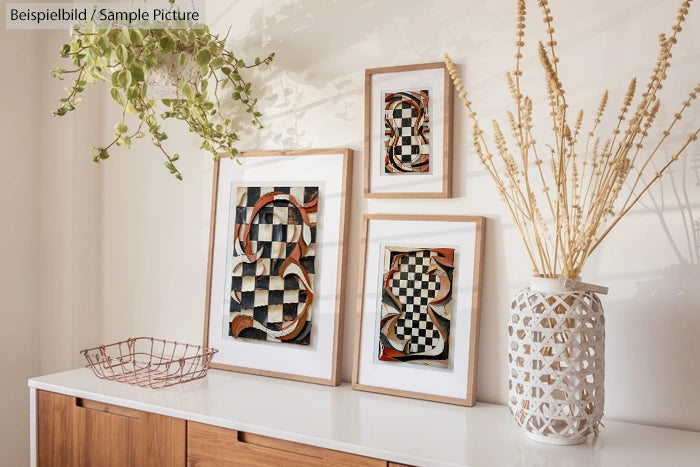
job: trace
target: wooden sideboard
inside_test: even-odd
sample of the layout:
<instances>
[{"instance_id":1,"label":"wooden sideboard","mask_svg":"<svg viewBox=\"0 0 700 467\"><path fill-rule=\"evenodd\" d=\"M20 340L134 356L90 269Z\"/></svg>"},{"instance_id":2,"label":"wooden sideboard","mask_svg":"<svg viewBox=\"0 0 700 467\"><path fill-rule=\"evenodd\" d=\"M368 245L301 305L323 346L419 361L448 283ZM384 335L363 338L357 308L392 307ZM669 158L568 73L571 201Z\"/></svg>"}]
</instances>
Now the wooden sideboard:
<instances>
[{"instance_id":1,"label":"wooden sideboard","mask_svg":"<svg viewBox=\"0 0 700 467\"><path fill-rule=\"evenodd\" d=\"M103 465L108 466L186 466L186 457L187 424L185 420L103 403L87 399L44 391L37 391L38 425L38 465L55 467Z\"/></svg>"},{"instance_id":2,"label":"wooden sideboard","mask_svg":"<svg viewBox=\"0 0 700 467\"><path fill-rule=\"evenodd\" d=\"M700 466L700 433L632 424L606 420L600 436L578 446L561 447L542 444L526 438L512 419L506 407L481 403L471 408L351 390L349 386L330 387L211 369L207 378L162 389L153 390L97 379L89 369L79 369L30 379L31 462L33 466L222 466L293 465L316 466L447 466L522 465L582 467L632 465L636 467L665 465Z\"/></svg>"},{"instance_id":3,"label":"wooden sideboard","mask_svg":"<svg viewBox=\"0 0 700 467\"><path fill-rule=\"evenodd\" d=\"M38 465L49 467L86 466L141 467L172 467L189 466L196 467L233 466L302 465L310 467L332 466L345 467L386 467L390 462L380 460L210 425L72 396L39 390L37 394L38 434Z\"/></svg>"}]
</instances>

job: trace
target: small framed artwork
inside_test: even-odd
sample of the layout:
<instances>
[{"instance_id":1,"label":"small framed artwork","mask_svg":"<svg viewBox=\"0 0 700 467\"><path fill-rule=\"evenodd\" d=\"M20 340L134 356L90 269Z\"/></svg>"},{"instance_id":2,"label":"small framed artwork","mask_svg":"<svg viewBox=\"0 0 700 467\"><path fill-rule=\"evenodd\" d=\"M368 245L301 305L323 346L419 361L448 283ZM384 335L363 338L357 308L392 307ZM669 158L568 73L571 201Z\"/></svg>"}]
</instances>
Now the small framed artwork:
<instances>
[{"instance_id":1,"label":"small framed artwork","mask_svg":"<svg viewBox=\"0 0 700 467\"><path fill-rule=\"evenodd\" d=\"M453 103L452 84L444 62L370 69L365 70L365 105L364 196L370 198L446 198L451 196L451 166Z\"/></svg>"},{"instance_id":2,"label":"small framed artwork","mask_svg":"<svg viewBox=\"0 0 700 467\"><path fill-rule=\"evenodd\" d=\"M364 219L354 361L352 383L355 389L469 406L475 404L479 318L480 289L485 221L483 217L454 216L367 215Z\"/></svg>"},{"instance_id":3,"label":"small framed artwork","mask_svg":"<svg viewBox=\"0 0 700 467\"><path fill-rule=\"evenodd\" d=\"M345 239L347 235L352 150L347 149L324 149L320 150L249 152L240 154L241 162L223 156L215 165L213 184L204 346L219 349L210 366L216 368L331 385L339 384L339 343L342 333L345 250Z\"/></svg>"}]
</instances>

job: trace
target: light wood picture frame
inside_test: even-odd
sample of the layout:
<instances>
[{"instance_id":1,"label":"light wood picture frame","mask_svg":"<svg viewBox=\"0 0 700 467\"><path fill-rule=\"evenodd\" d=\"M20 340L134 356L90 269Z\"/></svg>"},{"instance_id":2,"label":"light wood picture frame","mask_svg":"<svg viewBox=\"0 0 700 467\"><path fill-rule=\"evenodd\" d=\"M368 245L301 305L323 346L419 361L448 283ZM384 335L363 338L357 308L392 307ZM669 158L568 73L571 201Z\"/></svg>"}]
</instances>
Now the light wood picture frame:
<instances>
[{"instance_id":1,"label":"light wood picture frame","mask_svg":"<svg viewBox=\"0 0 700 467\"><path fill-rule=\"evenodd\" d=\"M210 365L214 368L335 386L340 383L340 353L343 327L346 248L351 183L352 149L341 149L244 152L239 155L240 162L223 155L214 168L205 313L204 345L220 350Z\"/></svg>"},{"instance_id":2,"label":"light wood picture frame","mask_svg":"<svg viewBox=\"0 0 700 467\"><path fill-rule=\"evenodd\" d=\"M477 216L428 216L373 214L363 216L362 254L360 260L352 384L354 389L473 407L476 401L476 386L485 218Z\"/></svg>"},{"instance_id":3,"label":"light wood picture frame","mask_svg":"<svg viewBox=\"0 0 700 467\"><path fill-rule=\"evenodd\" d=\"M452 83L444 62L365 69L365 122L363 195L367 198L448 198L452 196L452 152L453 90Z\"/></svg>"}]
</instances>

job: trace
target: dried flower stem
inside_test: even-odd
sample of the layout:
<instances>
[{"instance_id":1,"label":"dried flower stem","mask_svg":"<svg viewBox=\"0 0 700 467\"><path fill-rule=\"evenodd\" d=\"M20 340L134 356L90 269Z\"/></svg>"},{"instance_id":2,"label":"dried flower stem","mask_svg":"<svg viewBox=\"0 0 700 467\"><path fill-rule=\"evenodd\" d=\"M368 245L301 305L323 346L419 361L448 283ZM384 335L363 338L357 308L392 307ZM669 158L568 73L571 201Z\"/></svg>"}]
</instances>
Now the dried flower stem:
<instances>
[{"instance_id":1,"label":"dried flower stem","mask_svg":"<svg viewBox=\"0 0 700 467\"><path fill-rule=\"evenodd\" d=\"M631 80L617 116L617 121L608 138L602 138L598 135L608 102L608 90L604 92L581 152L578 148L584 114L582 110L577 113L572 126L569 122L564 87L559 76L552 14L547 0L538 0L549 41L538 44L538 53L545 75L554 142L549 148L548 170L542 167L545 163L538 153L532 125L532 100L522 92L521 85L526 9L525 0L517 0L515 68L505 75L516 111L507 113L511 136L517 147L517 156L509 150L506 137L497 121L492 122L497 158L493 157L456 68L449 56L445 55L446 65L467 111L473 122L473 145L482 164L495 183L510 212L532 262L535 274L546 277L578 277L587 259L609 233L650 188L699 136L700 128L694 131L648 182L646 176L662 146L700 92L700 84L692 90L654 146L643 156L645 144L653 127L661 105L657 95L667 77L672 49L688 13L692 0L683 0L670 35L660 34L659 39L659 53L652 73L637 104L633 107L638 82L635 78ZM546 219L540 208L540 204L548 209Z\"/></svg>"}]
</instances>

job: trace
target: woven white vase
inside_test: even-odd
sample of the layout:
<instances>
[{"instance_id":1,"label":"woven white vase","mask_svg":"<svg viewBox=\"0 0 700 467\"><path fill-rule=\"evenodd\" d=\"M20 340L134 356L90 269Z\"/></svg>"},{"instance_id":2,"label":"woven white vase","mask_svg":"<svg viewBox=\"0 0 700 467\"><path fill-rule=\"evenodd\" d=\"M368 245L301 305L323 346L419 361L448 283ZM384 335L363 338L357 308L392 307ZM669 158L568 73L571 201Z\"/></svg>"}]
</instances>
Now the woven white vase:
<instances>
[{"instance_id":1,"label":"woven white vase","mask_svg":"<svg viewBox=\"0 0 700 467\"><path fill-rule=\"evenodd\" d=\"M566 445L583 443L590 434L597 435L604 404L604 322L603 309L597 295L591 291L568 290L563 279L532 278L531 287L520 290L512 303L508 326L509 340L509 406L517 422L531 439L551 444Z\"/></svg>"}]
</instances>

